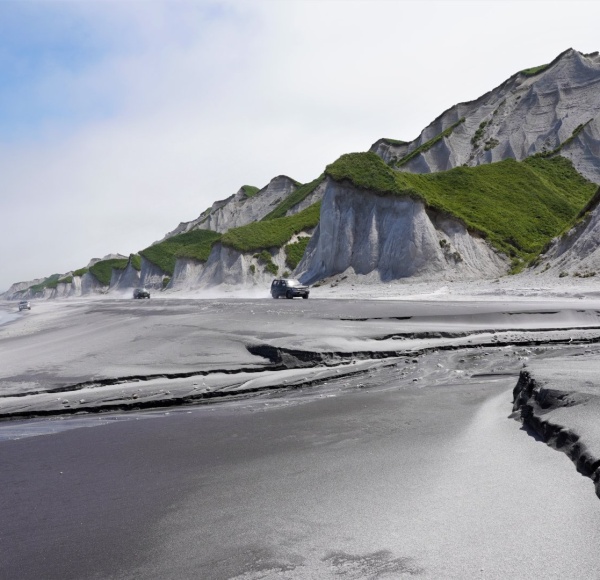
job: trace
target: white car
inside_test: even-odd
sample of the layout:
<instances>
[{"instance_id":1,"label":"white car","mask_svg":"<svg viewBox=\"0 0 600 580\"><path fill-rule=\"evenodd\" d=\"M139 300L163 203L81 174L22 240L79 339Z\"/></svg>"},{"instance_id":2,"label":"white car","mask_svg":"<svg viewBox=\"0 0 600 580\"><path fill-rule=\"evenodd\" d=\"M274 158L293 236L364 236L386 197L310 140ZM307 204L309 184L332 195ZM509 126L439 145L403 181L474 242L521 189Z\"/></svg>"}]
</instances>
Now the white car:
<instances>
[{"instance_id":1,"label":"white car","mask_svg":"<svg viewBox=\"0 0 600 580\"><path fill-rule=\"evenodd\" d=\"M19 311L21 311L27 309L27 310L31 310L31 306L29 301L20 301L18 307Z\"/></svg>"}]
</instances>

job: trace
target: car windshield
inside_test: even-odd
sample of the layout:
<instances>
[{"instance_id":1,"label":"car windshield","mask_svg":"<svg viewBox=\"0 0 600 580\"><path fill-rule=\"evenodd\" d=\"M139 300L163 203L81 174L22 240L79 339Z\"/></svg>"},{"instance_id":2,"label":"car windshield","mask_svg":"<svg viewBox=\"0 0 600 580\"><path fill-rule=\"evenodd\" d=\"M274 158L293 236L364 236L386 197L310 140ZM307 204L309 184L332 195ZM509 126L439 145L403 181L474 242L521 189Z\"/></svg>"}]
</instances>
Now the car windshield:
<instances>
[{"instance_id":1,"label":"car windshield","mask_svg":"<svg viewBox=\"0 0 600 580\"><path fill-rule=\"evenodd\" d=\"M291 280L287 280L287 285L290 286L301 286L300 282L298 280L290 279Z\"/></svg>"}]
</instances>

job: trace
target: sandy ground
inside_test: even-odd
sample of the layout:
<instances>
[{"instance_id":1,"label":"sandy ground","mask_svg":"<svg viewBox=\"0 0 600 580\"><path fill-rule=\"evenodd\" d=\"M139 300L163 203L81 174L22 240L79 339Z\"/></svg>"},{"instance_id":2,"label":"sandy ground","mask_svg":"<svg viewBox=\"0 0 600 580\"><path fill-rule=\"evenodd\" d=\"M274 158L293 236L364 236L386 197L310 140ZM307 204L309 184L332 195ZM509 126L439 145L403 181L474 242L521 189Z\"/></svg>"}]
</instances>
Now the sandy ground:
<instances>
[{"instance_id":1,"label":"sandy ground","mask_svg":"<svg viewBox=\"0 0 600 580\"><path fill-rule=\"evenodd\" d=\"M0 421L0 551L0 577L15 578L402 578L594 578L600 565L597 552L599 504L591 478L580 475L566 455L555 451L510 416L513 390L524 370L549 388L554 373L569 378L569 368L583 369L570 384L571 392L594 396L595 363L600 357L600 302L593 284L538 289L489 285L385 287L380 292L342 280L314 290L309 302L226 295L201 298L172 296L144 301L110 299L33 302L33 309L0 326L0 416L10 420ZM591 454L598 448L597 413L593 398L584 404L543 411L562 414L559 428L581 433ZM11 314L15 305L3 303L0 309Z\"/></svg>"}]
</instances>

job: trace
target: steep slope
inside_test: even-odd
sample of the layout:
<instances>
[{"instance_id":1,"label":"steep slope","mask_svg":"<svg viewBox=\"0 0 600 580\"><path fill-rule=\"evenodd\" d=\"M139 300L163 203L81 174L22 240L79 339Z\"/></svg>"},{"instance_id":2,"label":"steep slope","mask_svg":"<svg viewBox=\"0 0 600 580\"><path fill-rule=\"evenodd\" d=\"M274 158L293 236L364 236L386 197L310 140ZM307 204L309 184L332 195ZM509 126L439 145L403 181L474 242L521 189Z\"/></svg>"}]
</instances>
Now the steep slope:
<instances>
[{"instance_id":1,"label":"steep slope","mask_svg":"<svg viewBox=\"0 0 600 580\"><path fill-rule=\"evenodd\" d=\"M93 258L86 267L60 275L56 274L34 281L14 284L1 296L8 300L35 299L49 299L83 295L94 293L106 293L112 286L117 286L119 281L127 274L129 281L124 283L132 282L131 274L127 271L132 262L136 264L139 279L139 256L132 255L128 258L119 254L110 254L102 258Z\"/></svg>"},{"instance_id":2,"label":"steep slope","mask_svg":"<svg viewBox=\"0 0 600 580\"><path fill-rule=\"evenodd\" d=\"M598 53L584 55L570 48L545 66L516 73L498 87L474 101L457 104L446 111L428 126L417 139L409 143L397 142L387 139L379 140L370 148L391 166L402 171L424 173L443 171L462 165L475 166L511 158L521 160L535 154L549 155L558 153L570 159L577 170L593 182L600 183L600 57Z\"/></svg>"},{"instance_id":3,"label":"steep slope","mask_svg":"<svg viewBox=\"0 0 600 580\"><path fill-rule=\"evenodd\" d=\"M345 155L326 169L327 185L323 199L320 223L299 267L304 281L311 282L352 269L354 273L371 276L382 281L413 276L441 277L457 279L494 277L523 265L538 254L549 240L563 230L590 201L598 187L581 177L564 158L533 158L520 163L511 160L473 168L459 168L435 174L419 175L395 172L373 153Z\"/></svg>"},{"instance_id":4,"label":"steep slope","mask_svg":"<svg viewBox=\"0 0 600 580\"><path fill-rule=\"evenodd\" d=\"M231 229L214 242L206 260L193 259L181 257L177 260L173 277L168 288L179 290L192 290L221 284L232 285L259 286L265 287L275 275L290 275L299 261L296 251L298 247L305 247L304 239L310 237L319 220L321 204L317 202L303 210L291 215L253 223L237 228Z\"/></svg>"},{"instance_id":5,"label":"steep slope","mask_svg":"<svg viewBox=\"0 0 600 580\"><path fill-rule=\"evenodd\" d=\"M350 270L359 275L372 275L372 281L386 281L414 276L437 277L454 279L477 278L493 278L508 272L510 261L497 253L480 237L470 234L461 222L437 212L427 210L424 203L409 197L381 197L372 192L366 192L351 184L338 183L330 178L322 204L321 220L298 268L301 280L310 283Z\"/></svg>"},{"instance_id":6,"label":"steep slope","mask_svg":"<svg viewBox=\"0 0 600 580\"><path fill-rule=\"evenodd\" d=\"M590 277L600 275L600 188L586 212L582 212L581 219L568 231L561 236L554 239L543 254L539 258L531 269L533 273L551 277L564 277L568 276L583 277Z\"/></svg>"},{"instance_id":7,"label":"steep slope","mask_svg":"<svg viewBox=\"0 0 600 580\"><path fill-rule=\"evenodd\" d=\"M262 219L281 202L298 188L300 184L286 176L281 175L272 179L268 185L259 190L250 186L244 186L235 194L224 200L215 202L209 209L201 214L197 219L179 224L179 226L165 236L162 241L168 238L197 229L203 229L221 233L233 228L242 226Z\"/></svg>"}]
</instances>

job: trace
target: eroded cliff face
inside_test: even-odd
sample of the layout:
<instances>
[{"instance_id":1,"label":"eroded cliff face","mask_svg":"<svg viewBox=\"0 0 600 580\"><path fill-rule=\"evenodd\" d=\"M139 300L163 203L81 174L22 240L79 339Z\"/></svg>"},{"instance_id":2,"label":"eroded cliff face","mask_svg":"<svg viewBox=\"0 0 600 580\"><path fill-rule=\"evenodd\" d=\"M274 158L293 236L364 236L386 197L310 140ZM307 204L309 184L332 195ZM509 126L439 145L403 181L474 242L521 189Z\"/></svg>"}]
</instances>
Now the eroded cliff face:
<instances>
[{"instance_id":1,"label":"eroded cliff face","mask_svg":"<svg viewBox=\"0 0 600 580\"><path fill-rule=\"evenodd\" d=\"M454 279L491 278L504 274L508 268L508 261L498 254L483 240L472 235L457 220L427 211L422 202L408 197L380 196L328 178L322 202L320 222L297 269L302 281L309 283L348 271L383 281L416 276Z\"/></svg>"},{"instance_id":2,"label":"eroded cliff face","mask_svg":"<svg viewBox=\"0 0 600 580\"><path fill-rule=\"evenodd\" d=\"M218 243L213 248L206 263L201 263L193 260L185 259L177 260L175 271L172 279L168 286L168 290L183 291L193 291L222 285L238 288L256 288L268 293L272 279L283 274L289 276L293 274L292 270L286 263L286 257L285 248L272 248L268 251L272 265L277 268L277 274L270 270L256 252L243 253ZM309 230L291 238L289 243L296 242L299 236L310 236L313 232Z\"/></svg>"},{"instance_id":3,"label":"eroded cliff face","mask_svg":"<svg viewBox=\"0 0 600 580\"><path fill-rule=\"evenodd\" d=\"M531 269L535 274L554 277L559 276L591 276L600 275L600 205L596 205L583 220L562 236L553 240L546 252L541 255L535 266ZM596 199L600 196L597 192Z\"/></svg>"},{"instance_id":4,"label":"eroded cliff face","mask_svg":"<svg viewBox=\"0 0 600 580\"><path fill-rule=\"evenodd\" d=\"M223 233L232 228L239 227L262 219L276 207L281 201L298 188L298 183L286 176L279 176L274 178L263 188L252 197L248 197L242 188L234 195L224 200L215 202L211 208L196 219L189 222L182 223L174 230L166 235L164 239L196 229L208 229L219 233Z\"/></svg>"},{"instance_id":5,"label":"eroded cliff face","mask_svg":"<svg viewBox=\"0 0 600 580\"><path fill-rule=\"evenodd\" d=\"M141 261L141 269L139 279L139 284L135 284L138 286L155 289L163 289L163 280L167 274L163 270L142 256Z\"/></svg>"},{"instance_id":6,"label":"eroded cliff face","mask_svg":"<svg viewBox=\"0 0 600 580\"><path fill-rule=\"evenodd\" d=\"M14 283L1 295L4 299L8 300L27 299L31 297L31 292L28 291L29 288L44 281L44 278L40 278L29 281L25 281Z\"/></svg>"},{"instance_id":7,"label":"eroded cliff face","mask_svg":"<svg viewBox=\"0 0 600 580\"><path fill-rule=\"evenodd\" d=\"M560 148L560 154L570 159L578 171L595 183L600 183L600 56L596 53L585 55L571 49L558 56L545 70L532 75L517 73L498 87L474 101L458 104L447 110L424 130L418 138L409 143L395 143L385 139L377 142L370 148L391 165L403 171L418 173L438 172L462 165L474 166L510 158L520 160L537 153L548 153ZM421 147L420 153L405 162L400 160ZM441 136L435 144L428 146L430 140Z\"/></svg>"},{"instance_id":8,"label":"eroded cliff face","mask_svg":"<svg viewBox=\"0 0 600 580\"><path fill-rule=\"evenodd\" d=\"M110 290L126 290L140 286L141 272L134 268L130 260L126 268L122 270L113 269L111 277L110 286Z\"/></svg>"}]
</instances>

